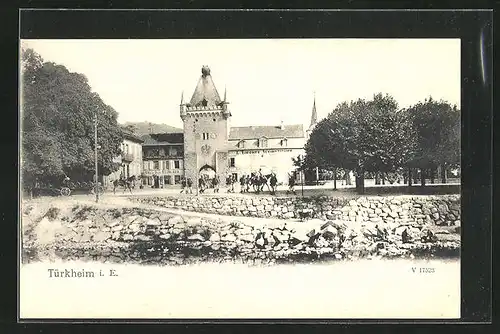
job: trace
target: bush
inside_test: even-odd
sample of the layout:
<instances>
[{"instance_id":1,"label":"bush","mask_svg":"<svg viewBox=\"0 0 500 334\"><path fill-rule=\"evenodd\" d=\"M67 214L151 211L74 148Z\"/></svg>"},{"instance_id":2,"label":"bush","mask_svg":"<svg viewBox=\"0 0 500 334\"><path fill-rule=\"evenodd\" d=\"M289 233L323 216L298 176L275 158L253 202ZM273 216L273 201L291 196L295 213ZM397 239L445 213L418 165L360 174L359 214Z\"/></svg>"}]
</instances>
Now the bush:
<instances>
[{"instance_id":1,"label":"bush","mask_svg":"<svg viewBox=\"0 0 500 334\"><path fill-rule=\"evenodd\" d=\"M51 207L46 213L44 216L45 217L46 217L51 221L55 220L58 216L60 212L60 209L55 207Z\"/></svg>"}]
</instances>

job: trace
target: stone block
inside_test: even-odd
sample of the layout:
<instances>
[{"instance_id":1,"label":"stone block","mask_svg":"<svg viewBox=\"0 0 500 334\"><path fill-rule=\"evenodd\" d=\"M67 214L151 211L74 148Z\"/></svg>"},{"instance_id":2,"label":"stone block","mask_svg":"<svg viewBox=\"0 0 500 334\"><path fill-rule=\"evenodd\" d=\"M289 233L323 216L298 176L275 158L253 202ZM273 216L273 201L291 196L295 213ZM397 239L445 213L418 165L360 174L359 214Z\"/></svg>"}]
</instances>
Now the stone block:
<instances>
[{"instance_id":1,"label":"stone block","mask_svg":"<svg viewBox=\"0 0 500 334\"><path fill-rule=\"evenodd\" d=\"M202 235L198 234L195 234L190 236L189 235L188 240L193 241L198 241L202 242L206 240L205 239Z\"/></svg>"}]
</instances>

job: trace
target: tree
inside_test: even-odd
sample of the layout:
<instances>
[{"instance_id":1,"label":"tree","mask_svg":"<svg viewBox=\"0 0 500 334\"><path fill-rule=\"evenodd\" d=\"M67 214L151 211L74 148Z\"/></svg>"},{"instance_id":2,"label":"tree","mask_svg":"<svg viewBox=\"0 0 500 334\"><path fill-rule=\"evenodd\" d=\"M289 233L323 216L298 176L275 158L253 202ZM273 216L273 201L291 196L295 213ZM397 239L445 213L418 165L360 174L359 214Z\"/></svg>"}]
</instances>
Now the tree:
<instances>
[{"instance_id":1,"label":"tree","mask_svg":"<svg viewBox=\"0 0 500 334\"><path fill-rule=\"evenodd\" d=\"M371 101L360 100L341 103L323 120L313 130L306 146L306 165L333 168L340 168L346 171L351 170L355 172L357 189L359 193L364 193L364 176L366 171L377 176L379 172L386 173L395 173L408 164L413 156L414 146L413 133L407 110L398 110L398 104L392 96L379 93L375 95Z\"/></svg>"},{"instance_id":2,"label":"tree","mask_svg":"<svg viewBox=\"0 0 500 334\"><path fill-rule=\"evenodd\" d=\"M428 170L433 170L440 166L442 171L442 176L443 182L446 182L446 170L450 168L458 167L460 163L460 111L454 106L445 101L436 101L431 97L423 102L420 102L408 109L410 114L412 125L416 135L416 149L413 160L413 165L418 166L421 170L422 185L425 185L425 178Z\"/></svg>"},{"instance_id":3,"label":"tree","mask_svg":"<svg viewBox=\"0 0 500 334\"><path fill-rule=\"evenodd\" d=\"M100 175L108 175L119 168L112 159L120 154L120 146L123 140L123 134L117 122L117 112L103 102L97 93L92 92L85 75L69 72L66 67L49 62L43 62L42 58L31 49L22 50L22 88L21 92L22 132L22 169L23 183L30 184L36 179L49 182L58 182L64 174L76 180L91 180L94 173L94 116L97 115L98 123L98 158Z\"/></svg>"}]
</instances>

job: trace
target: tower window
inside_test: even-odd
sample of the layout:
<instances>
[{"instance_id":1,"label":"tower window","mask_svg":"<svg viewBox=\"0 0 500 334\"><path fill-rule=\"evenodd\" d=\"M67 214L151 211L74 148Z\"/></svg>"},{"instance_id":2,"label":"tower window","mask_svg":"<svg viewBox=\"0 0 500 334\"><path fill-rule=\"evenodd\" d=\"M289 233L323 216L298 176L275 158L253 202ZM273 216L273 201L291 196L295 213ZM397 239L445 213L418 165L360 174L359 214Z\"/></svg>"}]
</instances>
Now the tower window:
<instances>
[{"instance_id":1,"label":"tower window","mask_svg":"<svg viewBox=\"0 0 500 334\"><path fill-rule=\"evenodd\" d=\"M203 140L208 140L209 138L209 133L203 133L202 136Z\"/></svg>"},{"instance_id":2,"label":"tower window","mask_svg":"<svg viewBox=\"0 0 500 334\"><path fill-rule=\"evenodd\" d=\"M207 106L208 101L205 99L203 99L202 102L202 106Z\"/></svg>"},{"instance_id":3,"label":"tower window","mask_svg":"<svg viewBox=\"0 0 500 334\"><path fill-rule=\"evenodd\" d=\"M230 159L229 163L230 167L235 167L235 158L234 157L230 158Z\"/></svg>"}]
</instances>

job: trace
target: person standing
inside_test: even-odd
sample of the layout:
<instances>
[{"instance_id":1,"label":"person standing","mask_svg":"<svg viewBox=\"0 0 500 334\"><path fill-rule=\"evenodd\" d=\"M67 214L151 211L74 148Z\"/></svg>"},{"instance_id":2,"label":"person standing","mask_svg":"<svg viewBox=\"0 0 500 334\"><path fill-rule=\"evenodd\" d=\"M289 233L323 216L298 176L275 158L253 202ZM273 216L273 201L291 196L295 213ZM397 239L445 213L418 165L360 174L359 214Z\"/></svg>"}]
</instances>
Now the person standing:
<instances>
[{"instance_id":1,"label":"person standing","mask_svg":"<svg viewBox=\"0 0 500 334\"><path fill-rule=\"evenodd\" d=\"M245 180L245 191L248 193L250 189L250 185L251 181L250 175L246 175Z\"/></svg>"},{"instance_id":2,"label":"person standing","mask_svg":"<svg viewBox=\"0 0 500 334\"><path fill-rule=\"evenodd\" d=\"M203 193L204 191L204 181L202 176L200 176L198 181L199 193Z\"/></svg>"},{"instance_id":3,"label":"person standing","mask_svg":"<svg viewBox=\"0 0 500 334\"><path fill-rule=\"evenodd\" d=\"M186 180L184 176L181 180L181 189L180 193L182 194L185 190L186 186Z\"/></svg>"},{"instance_id":4,"label":"person standing","mask_svg":"<svg viewBox=\"0 0 500 334\"><path fill-rule=\"evenodd\" d=\"M243 174L240 178L240 193L246 192L245 191L245 184L246 176Z\"/></svg>"},{"instance_id":5,"label":"person standing","mask_svg":"<svg viewBox=\"0 0 500 334\"><path fill-rule=\"evenodd\" d=\"M215 175L213 179L213 181L214 193L218 193L219 191L219 185L220 181L218 175Z\"/></svg>"},{"instance_id":6,"label":"person standing","mask_svg":"<svg viewBox=\"0 0 500 334\"><path fill-rule=\"evenodd\" d=\"M234 193L235 191L235 189L234 185L237 181L237 179L236 175L233 174L230 176L231 180L231 192Z\"/></svg>"},{"instance_id":7,"label":"person standing","mask_svg":"<svg viewBox=\"0 0 500 334\"><path fill-rule=\"evenodd\" d=\"M294 194L296 194L295 191L295 178L293 173L290 173L289 176L288 185L289 183L289 191L288 189L287 193L290 192Z\"/></svg>"},{"instance_id":8,"label":"person standing","mask_svg":"<svg viewBox=\"0 0 500 334\"><path fill-rule=\"evenodd\" d=\"M274 195L275 195L277 186L277 179L275 174L273 173L272 173L270 178L271 194Z\"/></svg>"},{"instance_id":9,"label":"person standing","mask_svg":"<svg viewBox=\"0 0 500 334\"><path fill-rule=\"evenodd\" d=\"M186 193L188 193L192 194L192 185L193 183L191 178L187 178L187 189Z\"/></svg>"}]
</instances>

